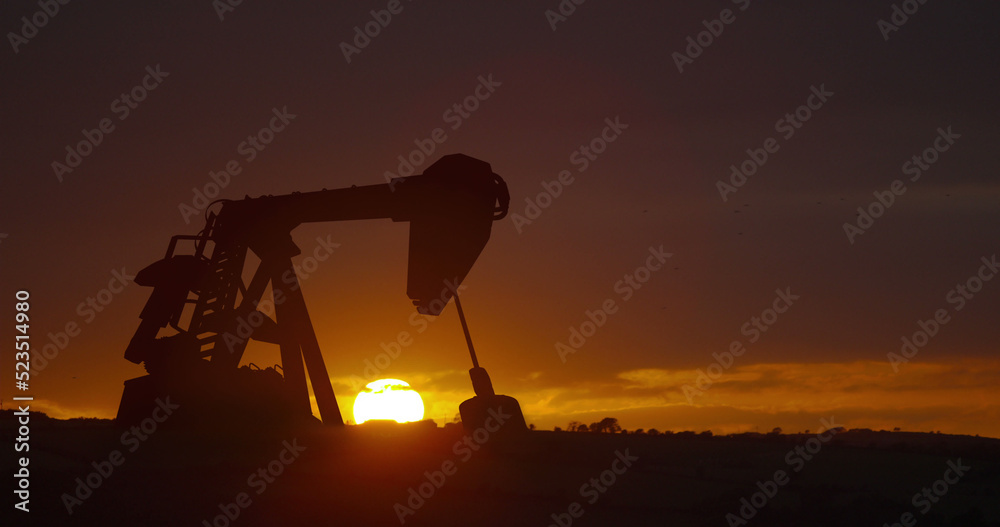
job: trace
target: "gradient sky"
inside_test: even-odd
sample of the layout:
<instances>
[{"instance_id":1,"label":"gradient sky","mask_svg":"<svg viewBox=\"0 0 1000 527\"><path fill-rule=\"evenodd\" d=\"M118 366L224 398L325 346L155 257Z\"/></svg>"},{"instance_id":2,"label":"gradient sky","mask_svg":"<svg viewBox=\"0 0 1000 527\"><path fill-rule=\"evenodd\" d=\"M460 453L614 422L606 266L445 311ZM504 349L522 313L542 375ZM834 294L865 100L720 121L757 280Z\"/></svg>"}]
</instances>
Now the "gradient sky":
<instances>
[{"instance_id":1,"label":"gradient sky","mask_svg":"<svg viewBox=\"0 0 1000 527\"><path fill-rule=\"evenodd\" d=\"M559 8L554 2L409 2L349 64L339 46L387 3L243 2L221 20L208 1L181 7L121 2L69 3L15 53L10 45L0 52L3 76L0 268L3 320L12 320L14 291L30 289L34 348L73 322L82 329L31 381L36 408L58 417L115 415L123 381L145 372L121 357L150 290L130 284L92 319L78 306L107 286L115 269L134 273L162 256L171 235L199 231L199 220L186 224L178 208L234 158L243 169L221 193L229 198L377 183L437 127L448 136L430 157L459 152L485 160L508 182L516 215L565 169L576 178L529 226L503 219L466 281L463 301L480 358L499 392L518 397L529 421L545 428L614 415L625 427L715 431L816 429L824 415L845 426L1000 435L999 281L988 281L959 311L948 295L1000 249L1000 203L997 4L971 1L927 2L885 40L877 22L891 19L893 2L628 2L586 2L552 29L544 11ZM341 245L302 283L331 377L346 419L366 364L403 330L415 339L378 377L402 378L423 394L431 418L448 423L471 394L463 336L453 307L425 326L412 325L405 290L407 226L386 220L302 226L293 235L305 254L311 253L320 237ZM57 179L50 164L106 117L116 126L73 172ZM609 297L619 308L577 352L561 360L555 347ZM842 228L900 178L907 189L852 245ZM943 308L949 320L911 360L894 371L886 356ZM723 202L716 184L773 136L780 148ZM297 117L249 163L237 147L284 107ZM771 305L777 288L801 297L753 344L740 328ZM681 391L738 339L747 351L691 402ZM673 58L727 8L736 19L680 73ZM625 302L615 286L660 246L673 257ZM960 136L916 182L902 168L949 127ZM168 74L123 120L111 105L157 65ZM583 172L572 153L601 134L609 117L628 126ZM833 94L787 139L775 123L807 101L814 86ZM500 84L454 131L445 111L474 93L481 75ZM38 8L34 1L0 5L1 29L16 32ZM277 350L262 344L247 357L262 366L277 362ZM10 404L12 357L4 346L2 397Z\"/></svg>"}]
</instances>

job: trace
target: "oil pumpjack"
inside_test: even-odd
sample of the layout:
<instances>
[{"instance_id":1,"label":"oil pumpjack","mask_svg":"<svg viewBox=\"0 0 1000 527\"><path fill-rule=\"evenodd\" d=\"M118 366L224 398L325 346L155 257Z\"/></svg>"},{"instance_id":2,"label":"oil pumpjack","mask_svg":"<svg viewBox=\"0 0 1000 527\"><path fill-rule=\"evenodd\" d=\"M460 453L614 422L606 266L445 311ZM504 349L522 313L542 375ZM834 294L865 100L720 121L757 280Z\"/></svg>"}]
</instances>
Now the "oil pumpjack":
<instances>
[{"instance_id":1,"label":"oil pumpjack","mask_svg":"<svg viewBox=\"0 0 1000 527\"><path fill-rule=\"evenodd\" d=\"M507 216L510 199L506 184L487 163L462 154L444 156L419 175L394 178L385 184L221 201L221 207L210 206L204 229L197 235L174 235L164 257L137 273L135 283L154 288L140 315L141 323L125 350L125 359L145 366L148 375L126 380L116 420L122 423L138 423L167 398L194 422L216 423L228 420L293 420L312 416L307 373L323 424L339 426L344 423L291 259L300 253L290 234L301 223L381 218L410 223L407 295L421 314L438 316L457 291L490 237L492 223ZM463 422L468 429L482 426L491 407L514 416L504 428L520 431L526 424L515 399L494 394L487 372L478 366L464 316L459 312L475 367L470 371L476 396L462 404ZM250 339L279 345L280 365L263 369L240 364ZM273 302L272 314L257 309L269 285ZM249 251L259 257L259 265L247 273Z\"/></svg>"}]
</instances>

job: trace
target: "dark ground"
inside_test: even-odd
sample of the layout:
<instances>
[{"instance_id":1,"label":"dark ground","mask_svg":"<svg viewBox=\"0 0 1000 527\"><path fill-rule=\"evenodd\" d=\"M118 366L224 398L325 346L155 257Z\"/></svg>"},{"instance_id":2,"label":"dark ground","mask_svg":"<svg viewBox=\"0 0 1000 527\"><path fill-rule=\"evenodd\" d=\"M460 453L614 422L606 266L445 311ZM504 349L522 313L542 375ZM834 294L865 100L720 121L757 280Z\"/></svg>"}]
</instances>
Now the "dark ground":
<instances>
[{"instance_id":1,"label":"dark ground","mask_svg":"<svg viewBox=\"0 0 1000 527\"><path fill-rule=\"evenodd\" d=\"M405 525L449 526L572 525L627 525L724 526L728 525L809 526L894 525L910 512L918 526L1000 525L1000 439L899 432L841 431L825 443L812 441L815 454L795 452L816 435L743 435L719 437L681 433L661 436L534 431L518 441L489 436L477 452L461 442L465 433L460 426L437 428L424 423L401 426L371 425L333 429L313 425L290 428L251 426L221 433L160 428L139 442L106 420L57 421L34 415L31 425L31 512L13 514L9 496L4 505L4 525L200 526L329 525L401 525L396 511L412 504L414 513L405 515ZM61 496L75 493L76 478L83 480L116 449L125 458L69 516ZM749 499L781 469L789 478L745 524L740 517L741 498ZM923 498L910 502L925 487L932 488L958 458L969 469L952 484L937 484L942 495L921 514ZM12 445L16 436L10 412L3 412L2 443ZM221 517L220 503L234 513L240 492L251 501L233 520ZM426 472L441 486L424 485L425 501L406 503L427 479ZM270 465L275 474L269 482L254 473ZM300 447L297 457L281 454L288 445ZM635 458L627 468L615 452Z\"/></svg>"}]
</instances>

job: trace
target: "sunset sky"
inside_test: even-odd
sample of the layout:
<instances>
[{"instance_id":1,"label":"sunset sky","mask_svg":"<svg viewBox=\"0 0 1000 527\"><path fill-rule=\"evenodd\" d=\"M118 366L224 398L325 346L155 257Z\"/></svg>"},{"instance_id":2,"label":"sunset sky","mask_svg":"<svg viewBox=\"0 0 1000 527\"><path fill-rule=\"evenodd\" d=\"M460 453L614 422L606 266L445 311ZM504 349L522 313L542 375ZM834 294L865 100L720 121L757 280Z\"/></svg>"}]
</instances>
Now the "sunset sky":
<instances>
[{"instance_id":1,"label":"sunset sky","mask_svg":"<svg viewBox=\"0 0 1000 527\"><path fill-rule=\"evenodd\" d=\"M355 31L393 3L378 1L339 6L310 2L245 2L219 15L209 1L182 7L129 2L67 3L25 42L9 38L0 58L3 81L0 217L1 336L12 342L14 291L30 290L32 343L36 351L53 339L65 346L32 379L33 409L58 417L114 417L124 381L145 373L122 356L150 290L132 283L96 298L119 275L131 275L162 257L172 234L197 234L204 221L184 211L230 161L236 168L219 197L233 198L378 184L440 127L433 152L414 167L418 173L441 155L460 152L486 161L509 183L512 215L493 225L493 235L465 282L462 299L477 351L498 392L517 397L529 422L544 428L617 416L624 427L727 432L819 429L823 416L845 426L1000 436L1000 280L991 280L1000 242L998 13L1000 6L971 1L927 2L901 22L891 2L704 1L700 2L586 2L559 20L559 2L403 2L373 39L353 53ZM302 283L341 409L348 420L360 379L401 378L423 395L429 417L441 424L456 418L459 402L472 396L468 355L454 306L435 319L415 318L405 291L408 226L383 220L305 225L293 233L304 255L339 243ZM52 167L106 119L100 142L70 173ZM39 8L35 1L0 5L3 32L18 32ZM905 362L892 364L889 357L938 315L937 332ZM413 339L388 366L369 377L365 367L405 330ZM571 333L604 305L614 305L601 326L570 354ZM13 358L6 343L0 366L4 407L11 405ZM270 123L285 123L262 150L242 143ZM246 358L262 366L278 362L277 347L260 344ZM711 371L715 378L690 398L686 389ZM745 164L753 173L734 182L731 167ZM140 102L120 98L145 82ZM63 339L67 324L77 324L79 335Z\"/></svg>"}]
</instances>

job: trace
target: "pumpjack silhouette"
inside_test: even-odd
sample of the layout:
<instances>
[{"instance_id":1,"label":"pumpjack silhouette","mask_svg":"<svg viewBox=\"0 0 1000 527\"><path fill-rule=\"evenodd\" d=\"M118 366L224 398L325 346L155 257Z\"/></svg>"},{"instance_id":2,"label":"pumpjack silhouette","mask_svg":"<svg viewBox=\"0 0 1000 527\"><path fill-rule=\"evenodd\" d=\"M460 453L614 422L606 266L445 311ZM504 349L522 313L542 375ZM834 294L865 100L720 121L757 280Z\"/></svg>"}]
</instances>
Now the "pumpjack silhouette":
<instances>
[{"instance_id":1,"label":"pumpjack silhouette","mask_svg":"<svg viewBox=\"0 0 1000 527\"><path fill-rule=\"evenodd\" d=\"M140 315L141 322L125 351L125 359L145 366L147 375L125 381L116 420L125 424L141 422L168 396L190 420L206 424L247 420L289 421L312 418L307 373L323 424L340 426L344 424L292 261L300 252L290 234L301 223L385 218L410 223L407 295L421 314L437 316L454 297L474 365L470 372L476 396L459 407L467 430L489 425L490 415L512 415L503 426L504 432L527 429L517 400L495 394L487 372L479 366L456 292L489 239L493 222L506 217L510 199L506 183L487 163L462 154L444 156L419 175L393 178L385 184L214 202L206 214L206 226L196 235L173 235L164 258L138 272L135 283L154 288ZM250 339L279 345L281 364L266 368L240 364ZM249 281L244 282L248 251L260 260ZM261 300L270 285L271 302Z\"/></svg>"}]
</instances>

